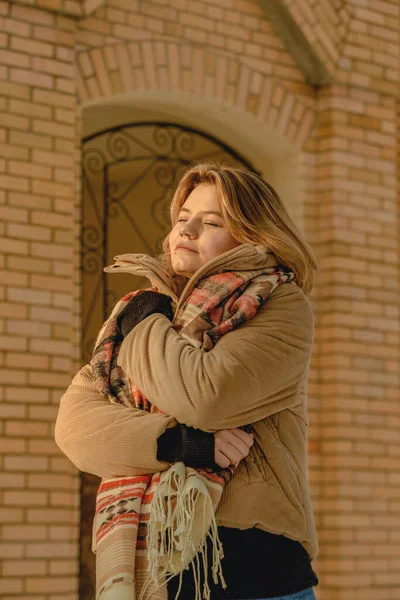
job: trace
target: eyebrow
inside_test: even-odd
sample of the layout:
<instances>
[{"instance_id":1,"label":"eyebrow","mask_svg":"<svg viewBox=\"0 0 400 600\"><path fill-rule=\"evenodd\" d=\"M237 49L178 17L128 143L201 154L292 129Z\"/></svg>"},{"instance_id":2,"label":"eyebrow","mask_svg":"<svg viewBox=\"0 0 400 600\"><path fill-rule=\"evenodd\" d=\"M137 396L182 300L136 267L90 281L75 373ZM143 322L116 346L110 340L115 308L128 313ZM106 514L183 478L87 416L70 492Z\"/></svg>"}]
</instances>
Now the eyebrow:
<instances>
[{"instance_id":1,"label":"eyebrow","mask_svg":"<svg viewBox=\"0 0 400 600\"><path fill-rule=\"evenodd\" d=\"M200 214L214 214L222 218L222 213L218 211L200 211ZM186 212L190 213L192 212L188 209L183 207L180 210L180 212Z\"/></svg>"}]
</instances>

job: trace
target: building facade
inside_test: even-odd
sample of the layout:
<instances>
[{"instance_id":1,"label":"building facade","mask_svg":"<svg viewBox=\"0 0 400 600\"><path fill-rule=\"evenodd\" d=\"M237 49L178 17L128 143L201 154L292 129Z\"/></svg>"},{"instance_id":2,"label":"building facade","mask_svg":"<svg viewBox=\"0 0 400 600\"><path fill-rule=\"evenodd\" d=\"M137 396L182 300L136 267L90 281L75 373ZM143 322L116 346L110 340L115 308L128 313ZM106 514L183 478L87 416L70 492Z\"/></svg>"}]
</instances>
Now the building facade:
<instances>
[{"instance_id":1,"label":"building facade","mask_svg":"<svg viewBox=\"0 0 400 600\"><path fill-rule=\"evenodd\" d=\"M400 600L400 567L399 232L399 102L400 4L394 0L0 0L0 433L0 597L9 600L92 599L89 535L95 479L80 475L58 449L52 436L60 397L88 355L95 331L113 301L132 280L109 284L101 275L103 266L118 252L154 252L167 226L166 199L181 168L199 158L220 159L258 170L277 190L318 256L320 271L311 298L315 315L315 341L309 378L309 472L320 547L315 567L320 579L318 600Z\"/></svg>"}]
</instances>

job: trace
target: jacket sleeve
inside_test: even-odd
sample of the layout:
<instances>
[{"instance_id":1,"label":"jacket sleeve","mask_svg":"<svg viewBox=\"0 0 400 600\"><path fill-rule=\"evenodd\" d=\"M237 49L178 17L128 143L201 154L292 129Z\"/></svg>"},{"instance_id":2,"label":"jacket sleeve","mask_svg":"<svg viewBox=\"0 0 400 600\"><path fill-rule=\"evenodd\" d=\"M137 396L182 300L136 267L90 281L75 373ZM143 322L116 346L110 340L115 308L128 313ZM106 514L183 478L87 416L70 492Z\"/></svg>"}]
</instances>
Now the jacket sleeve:
<instances>
[{"instance_id":1,"label":"jacket sleeve","mask_svg":"<svg viewBox=\"0 0 400 600\"><path fill-rule=\"evenodd\" d=\"M95 387L91 365L87 363L75 376L61 399L55 426L55 441L62 451L78 469L102 477L110 477L149 474L167 469L170 463L157 460L157 441L167 428L175 426L178 422L172 417L156 413L150 413L137 409L109 403Z\"/></svg>"},{"instance_id":2,"label":"jacket sleeve","mask_svg":"<svg viewBox=\"0 0 400 600\"><path fill-rule=\"evenodd\" d=\"M220 429L238 427L255 422L279 411L293 406L305 398L305 384L311 355L313 338L313 312L308 299L296 285L284 291L281 285L270 297L257 315L234 330L223 335L210 352L195 348L177 332L167 318L158 314L151 315L135 326L122 343L118 359L118 363L155 406L176 418L178 422L210 432Z\"/></svg>"}]
</instances>

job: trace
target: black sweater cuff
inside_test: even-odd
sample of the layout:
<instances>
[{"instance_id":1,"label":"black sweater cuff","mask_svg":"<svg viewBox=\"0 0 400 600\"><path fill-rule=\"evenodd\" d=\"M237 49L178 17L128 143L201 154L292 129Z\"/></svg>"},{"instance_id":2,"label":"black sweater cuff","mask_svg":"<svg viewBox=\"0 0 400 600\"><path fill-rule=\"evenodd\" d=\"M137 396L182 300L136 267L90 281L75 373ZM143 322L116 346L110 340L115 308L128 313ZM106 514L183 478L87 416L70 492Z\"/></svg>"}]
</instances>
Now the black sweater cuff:
<instances>
[{"instance_id":1,"label":"black sweater cuff","mask_svg":"<svg viewBox=\"0 0 400 600\"><path fill-rule=\"evenodd\" d=\"M214 461L214 454L215 450L214 443L214 434L194 428L188 427L182 424L178 424L177 426L167 429L158 439L157 459L161 461L174 462L180 461L186 465L195 468L208 467L215 471L222 469Z\"/></svg>"},{"instance_id":2,"label":"black sweater cuff","mask_svg":"<svg viewBox=\"0 0 400 600\"><path fill-rule=\"evenodd\" d=\"M125 338L131 330L140 322L148 316L152 314L158 313L162 314L172 321L173 317L173 313L171 305L171 298L167 295L156 292L147 289L131 299L117 317L116 321L118 330Z\"/></svg>"}]
</instances>

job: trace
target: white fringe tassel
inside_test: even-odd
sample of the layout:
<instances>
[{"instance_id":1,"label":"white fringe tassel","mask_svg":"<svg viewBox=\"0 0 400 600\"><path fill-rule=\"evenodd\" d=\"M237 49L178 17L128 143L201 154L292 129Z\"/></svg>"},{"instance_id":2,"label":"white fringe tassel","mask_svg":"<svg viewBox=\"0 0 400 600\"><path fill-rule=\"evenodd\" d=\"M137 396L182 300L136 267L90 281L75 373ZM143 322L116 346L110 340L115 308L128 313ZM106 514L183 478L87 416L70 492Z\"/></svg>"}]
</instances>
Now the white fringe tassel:
<instances>
[{"instance_id":1,"label":"white fringe tassel","mask_svg":"<svg viewBox=\"0 0 400 600\"><path fill-rule=\"evenodd\" d=\"M153 497L148 528L148 568L149 574L138 600L145 600L145 594L151 579L158 587L162 586L179 573L179 587L175 600L179 597L182 584L183 571L192 565L196 591L195 600L210 600L210 589L208 583L208 566L206 546L207 537L211 538L213 547L212 570L213 579L216 585L219 577L223 588L227 587L223 576L221 561L224 555L222 544L219 538L212 500L204 481L194 475L187 477L187 469L182 462L178 462L162 473L161 478ZM204 575L203 591L200 588L202 566Z\"/></svg>"}]
</instances>

